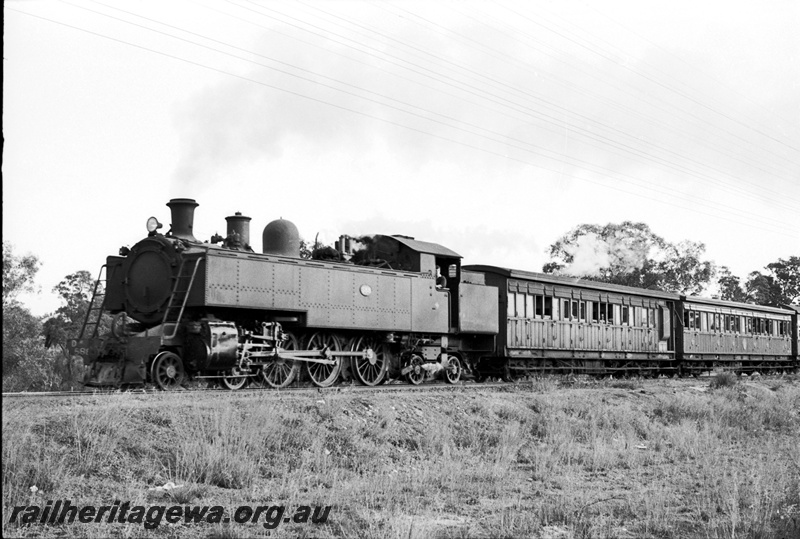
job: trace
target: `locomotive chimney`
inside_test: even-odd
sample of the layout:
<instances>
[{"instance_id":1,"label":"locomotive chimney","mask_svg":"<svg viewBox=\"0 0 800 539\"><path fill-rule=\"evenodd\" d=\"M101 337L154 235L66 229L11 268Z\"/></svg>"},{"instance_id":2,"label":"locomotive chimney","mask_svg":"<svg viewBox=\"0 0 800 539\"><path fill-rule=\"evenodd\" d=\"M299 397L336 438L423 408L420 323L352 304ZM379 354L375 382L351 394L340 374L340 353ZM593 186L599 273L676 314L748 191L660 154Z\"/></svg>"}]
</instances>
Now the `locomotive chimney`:
<instances>
[{"instance_id":1,"label":"locomotive chimney","mask_svg":"<svg viewBox=\"0 0 800 539\"><path fill-rule=\"evenodd\" d=\"M226 217L227 225L227 237L229 238L237 236L242 248L246 248L250 246L249 227L250 217L244 216L240 212L236 212L233 216Z\"/></svg>"},{"instance_id":2,"label":"locomotive chimney","mask_svg":"<svg viewBox=\"0 0 800 539\"><path fill-rule=\"evenodd\" d=\"M193 235L193 218L195 208L199 205L194 199L182 198L171 199L167 205L171 210L172 219L171 230L171 235L188 241L197 242Z\"/></svg>"}]
</instances>

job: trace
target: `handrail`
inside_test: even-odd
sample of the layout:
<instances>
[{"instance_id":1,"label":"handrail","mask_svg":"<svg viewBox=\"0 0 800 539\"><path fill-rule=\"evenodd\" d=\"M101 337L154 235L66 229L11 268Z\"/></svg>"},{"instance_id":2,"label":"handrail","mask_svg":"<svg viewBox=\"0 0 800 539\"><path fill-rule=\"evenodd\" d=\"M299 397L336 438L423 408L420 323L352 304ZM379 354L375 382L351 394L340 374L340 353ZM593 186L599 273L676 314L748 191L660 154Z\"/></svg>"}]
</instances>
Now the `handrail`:
<instances>
[{"instance_id":1,"label":"handrail","mask_svg":"<svg viewBox=\"0 0 800 539\"><path fill-rule=\"evenodd\" d=\"M87 326L90 324L89 320L93 311L99 311L96 319L94 322L94 329L92 333L92 338L96 338L102 316L105 299L105 291L99 295L103 298L99 307L93 306L98 295L98 289L103 278L103 273L107 268L107 264L103 264L100 269L97 279L95 283L91 300L85 316L79 339L84 339Z\"/></svg>"},{"instance_id":2,"label":"handrail","mask_svg":"<svg viewBox=\"0 0 800 539\"><path fill-rule=\"evenodd\" d=\"M187 287L183 294L184 294L179 313L174 323L171 336L162 335L162 340L170 340L175 338L188 300L189 294L192 289L199 265L203 258L197 258ZM179 269L177 278L167 308L164 314L163 325L165 328L167 323L170 323L168 319L170 311L174 308L173 304L183 277L183 269L184 261L182 261Z\"/></svg>"}]
</instances>

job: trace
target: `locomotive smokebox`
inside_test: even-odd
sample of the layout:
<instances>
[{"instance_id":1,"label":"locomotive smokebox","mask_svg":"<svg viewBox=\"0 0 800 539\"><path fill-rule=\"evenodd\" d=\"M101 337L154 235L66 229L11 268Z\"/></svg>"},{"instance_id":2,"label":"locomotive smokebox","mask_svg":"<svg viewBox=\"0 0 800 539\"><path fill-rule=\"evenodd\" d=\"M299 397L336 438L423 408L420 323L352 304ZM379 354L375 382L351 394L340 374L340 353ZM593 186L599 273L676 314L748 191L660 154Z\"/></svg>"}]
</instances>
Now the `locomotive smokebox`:
<instances>
[{"instance_id":1,"label":"locomotive smokebox","mask_svg":"<svg viewBox=\"0 0 800 539\"><path fill-rule=\"evenodd\" d=\"M265 254L271 254L299 258L300 248L300 241L298 229L294 224L287 220L280 219L271 222L266 226L262 234L263 246L262 252Z\"/></svg>"},{"instance_id":2,"label":"locomotive smokebox","mask_svg":"<svg viewBox=\"0 0 800 539\"><path fill-rule=\"evenodd\" d=\"M244 216L240 212L236 212L233 216L226 217L227 225L227 238L236 238L244 249L250 245L250 230L249 223L252 219L250 217Z\"/></svg>"},{"instance_id":3,"label":"locomotive smokebox","mask_svg":"<svg viewBox=\"0 0 800 539\"><path fill-rule=\"evenodd\" d=\"M171 230L171 235L188 241L197 242L193 235L193 224L194 210L199 205L194 199L182 198L171 199L167 205L171 210L172 219Z\"/></svg>"}]
</instances>

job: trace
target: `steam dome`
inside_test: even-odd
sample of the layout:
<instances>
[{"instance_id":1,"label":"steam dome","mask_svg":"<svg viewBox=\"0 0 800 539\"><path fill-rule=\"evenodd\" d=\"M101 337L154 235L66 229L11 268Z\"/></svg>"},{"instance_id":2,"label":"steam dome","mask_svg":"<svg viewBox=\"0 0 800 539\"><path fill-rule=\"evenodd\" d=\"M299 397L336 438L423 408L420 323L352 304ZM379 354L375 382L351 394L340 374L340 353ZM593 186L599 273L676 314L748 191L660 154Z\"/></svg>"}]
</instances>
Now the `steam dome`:
<instances>
[{"instance_id":1,"label":"steam dome","mask_svg":"<svg viewBox=\"0 0 800 539\"><path fill-rule=\"evenodd\" d=\"M297 228L292 222L282 219L270 222L265 228L262 235L263 246L262 251L265 254L269 254L299 258L300 254L300 236Z\"/></svg>"}]
</instances>

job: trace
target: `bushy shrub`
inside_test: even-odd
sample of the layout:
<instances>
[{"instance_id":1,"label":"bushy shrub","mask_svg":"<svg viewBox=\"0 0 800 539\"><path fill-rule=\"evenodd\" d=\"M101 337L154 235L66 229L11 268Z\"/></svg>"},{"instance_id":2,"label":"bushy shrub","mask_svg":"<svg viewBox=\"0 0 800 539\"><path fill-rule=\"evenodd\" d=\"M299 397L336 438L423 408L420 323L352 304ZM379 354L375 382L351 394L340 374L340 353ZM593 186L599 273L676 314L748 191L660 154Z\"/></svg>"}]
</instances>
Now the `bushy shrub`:
<instances>
[{"instance_id":1,"label":"bushy shrub","mask_svg":"<svg viewBox=\"0 0 800 539\"><path fill-rule=\"evenodd\" d=\"M710 387L713 389L728 387L732 387L736 385L738 380L735 374L731 372L722 372L713 377L710 383Z\"/></svg>"}]
</instances>

